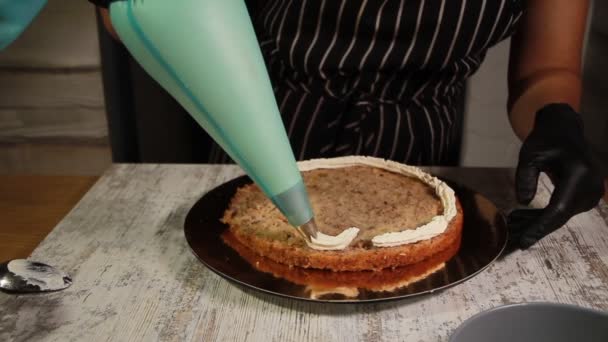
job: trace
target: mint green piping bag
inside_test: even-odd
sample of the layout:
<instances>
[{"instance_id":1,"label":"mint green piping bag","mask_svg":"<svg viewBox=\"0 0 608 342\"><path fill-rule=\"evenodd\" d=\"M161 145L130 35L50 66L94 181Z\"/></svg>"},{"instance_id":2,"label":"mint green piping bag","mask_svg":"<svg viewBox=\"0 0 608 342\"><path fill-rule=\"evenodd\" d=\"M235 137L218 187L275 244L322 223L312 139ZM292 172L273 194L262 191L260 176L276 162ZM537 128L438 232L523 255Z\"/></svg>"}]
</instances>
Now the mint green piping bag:
<instances>
[{"instance_id":1,"label":"mint green piping bag","mask_svg":"<svg viewBox=\"0 0 608 342\"><path fill-rule=\"evenodd\" d=\"M310 221L313 216L307 194L284 128L264 62L245 3L241 0L128 0L113 2L110 6L110 17L119 37L133 56L151 76L165 88L245 171L258 185L294 226L299 226Z\"/></svg>"}]
</instances>

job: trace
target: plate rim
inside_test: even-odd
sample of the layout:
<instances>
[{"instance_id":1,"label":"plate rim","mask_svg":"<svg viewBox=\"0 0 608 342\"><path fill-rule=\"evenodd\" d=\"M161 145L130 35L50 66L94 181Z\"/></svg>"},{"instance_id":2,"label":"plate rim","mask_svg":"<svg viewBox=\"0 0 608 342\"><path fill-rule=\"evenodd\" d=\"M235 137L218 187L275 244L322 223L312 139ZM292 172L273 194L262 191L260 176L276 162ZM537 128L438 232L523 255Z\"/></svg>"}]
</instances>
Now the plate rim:
<instances>
[{"instance_id":1,"label":"plate rim","mask_svg":"<svg viewBox=\"0 0 608 342\"><path fill-rule=\"evenodd\" d=\"M183 231L184 237L192 254L208 269L217 275L231 283L243 287L248 290L255 290L270 295L302 301L309 303L355 304L366 304L410 299L415 297L429 295L434 293L443 291L449 288L460 284L476 276L485 270L497 261L505 252L508 245L509 235L506 216L503 211L484 195L462 184L440 176L434 176L447 183L457 195L460 190L465 190L477 195L492 204L496 212L496 216L504 227L504 242L494 257L481 267L461 279L439 287L411 294L379 298L359 299L318 299L302 297L277 292L253 285L224 273L211 265L197 254L189 238L188 227L188 222L192 220L193 210L203 198L225 187L235 186L232 184L241 184L236 187L253 182L251 178L246 174L231 178L210 189L200 196L191 206L184 220L183 227ZM264 272L255 270L258 272L272 276L276 278L274 275ZM453 257L446 262L452 260Z\"/></svg>"}]
</instances>

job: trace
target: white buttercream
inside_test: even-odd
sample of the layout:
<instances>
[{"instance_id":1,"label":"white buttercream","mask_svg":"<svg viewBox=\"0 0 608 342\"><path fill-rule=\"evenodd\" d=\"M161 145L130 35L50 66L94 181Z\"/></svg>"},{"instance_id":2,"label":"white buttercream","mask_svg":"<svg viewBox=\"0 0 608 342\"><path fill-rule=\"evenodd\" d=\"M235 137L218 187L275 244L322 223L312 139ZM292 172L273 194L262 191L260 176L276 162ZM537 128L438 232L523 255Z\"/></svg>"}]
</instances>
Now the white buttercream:
<instances>
[{"instance_id":1,"label":"white buttercream","mask_svg":"<svg viewBox=\"0 0 608 342\"><path fill-rule=\"evenodd\" d=\"M41 291L46 291L62 289L66 287L64 279L67 275L57 270L47 267L40 267L37 269L32 269L31 263L26 260L20 259L10 261L7 265L7 270L20 277L29 285L34 285L39 287Z\"/></svg>"},{"instance_id":2,"label":"white buttercream","mask_svg":"<svg viewBox=\"0 0 608 342\"><path fill-rule=\"evenodd\" d=\"M308 244L311 248L319 250L340 250L344 249L352 242L359 232L359 228L352 227L345 230L336 236L332 236L325 234L321 232L317 232L316 238L312 237L310 242Z\"/></svg>"},{"instance_id":3,"label":"white buttercream","mask_svg":"<svg viewBox=\"0 0 608 342\"><path fill-rule=\"evenodd\" d=\"M358 156L349 156L327 159L316 159L299 162L298 164L301 171L307 171L315 169L331 169L365 165L378 168L416 178L432 187L442 203L444 210L443 214L433 217L430 222L414 229L406 229L402 231L381 234L372 238L373 245L379 247L389 247L412 243L432 238L444 232L447 228L449 223L456 215L456 200L454 192L447 184L416 167L403 164L378 158Z\"/></svg>"}]
</instances>

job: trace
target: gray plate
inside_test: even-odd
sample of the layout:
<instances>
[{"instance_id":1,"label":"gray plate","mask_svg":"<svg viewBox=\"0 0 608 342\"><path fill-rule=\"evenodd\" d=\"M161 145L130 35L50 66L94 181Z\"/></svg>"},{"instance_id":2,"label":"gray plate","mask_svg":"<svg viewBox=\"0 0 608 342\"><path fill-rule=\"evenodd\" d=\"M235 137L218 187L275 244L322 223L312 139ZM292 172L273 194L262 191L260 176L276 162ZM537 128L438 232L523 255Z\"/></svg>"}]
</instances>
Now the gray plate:
<instances>
[{"instance_id":1,"label":"gray plate","mask_svg":"<svg viewBox=\"0 0 608 342\"><path fill-rule=\"evenodd\" d=\"M206 194L192 207L185 220L185 236L192 250L202 263L217 274L237 284L270 294L297 299L321 302L356 303L383 301L405 298L430 293L450 287L468 279L482 271L498 258L506 246L508 234L505 218L491 202L481 195L467 188L448 182L455 191L461 203L464 215L463 236L460 248L454 256L445 263L445 267L423 278L419 270L400 268L393 270L378 272L345 272L313 271L296 268L292 273L285 273L283 269L271 268L280 264L273 263L270 269L259 270L254 267L242 256L223 242L221 236L228 227L219 221L238 187L252 182L248 177L242 176L222 184ZM316 280L323 279L339 289L319 292L317 283L307 283L306 277ZM379 279L391 279L386 284L378 283L371 287L362 285ZM407 284L399 287L394 284Z\"/></svg>"},{"instance_id":2,"label":"gray plate","mask_svg":"<svg viewBox=\"0 0 608 342\"><path fill-rule=\"evenodd\" d=\"M585 342L608 342L608 317L607 313L570 305L551 303L526 303L498 307L478 314L463 323L452 335L450 342L509 342L513 341L522 342L537 342L541 341L562 342L580 341Z\"/></svg>"}]
</instances>

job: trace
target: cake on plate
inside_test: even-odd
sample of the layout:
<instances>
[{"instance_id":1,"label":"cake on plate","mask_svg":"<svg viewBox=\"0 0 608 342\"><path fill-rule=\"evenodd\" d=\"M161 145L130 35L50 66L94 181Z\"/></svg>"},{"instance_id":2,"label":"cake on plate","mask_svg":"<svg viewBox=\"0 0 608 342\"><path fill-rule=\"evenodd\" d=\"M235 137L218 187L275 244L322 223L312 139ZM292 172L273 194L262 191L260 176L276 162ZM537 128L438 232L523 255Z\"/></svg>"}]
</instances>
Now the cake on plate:
<instances>
[{"instance_id":1,"label":"cake on plate","mask_svg":"<svg viewBox=\"0 0 608 342\"><path fill-rule=\"evenodd\" d=\"M338 158L309 160L299 163L312 206L319 231L329 235L336 235L348 228L355 227L359 229L358 236L343 250L320 250L312 249L254 183L238 188L221 220L227 225L232 239L224 239L229 246L232 241L237 241L258 255L287 266L338 271L366 271L400 267L418 263L446 250L457 250L461 239L463 216L461 207L453 191L445 183L415 167L371 157L342 157Z\"/></svg>"}]
</instances>

